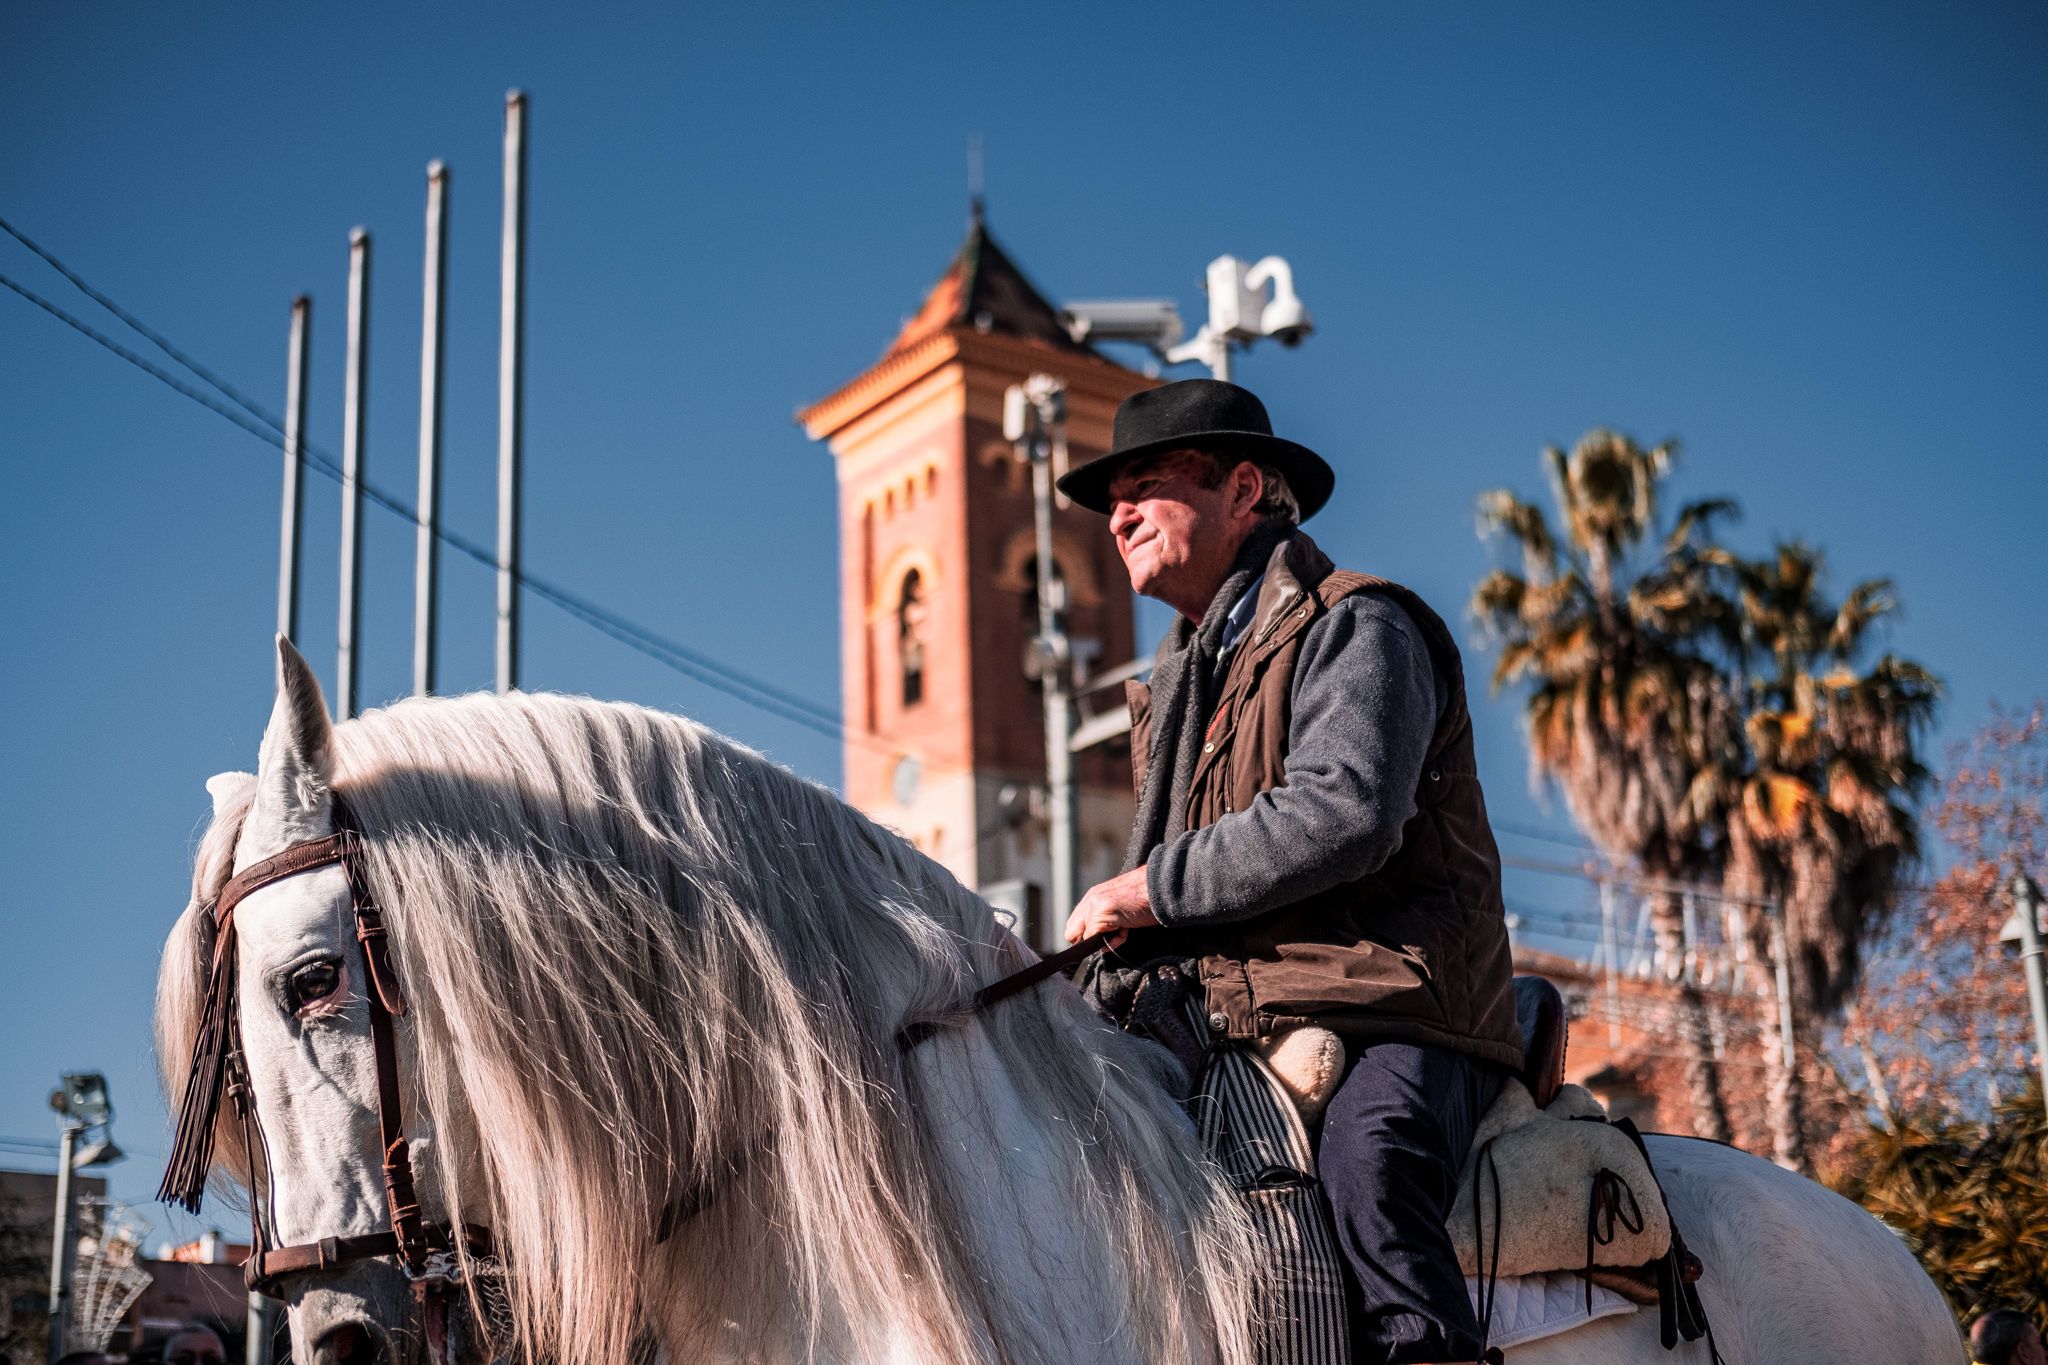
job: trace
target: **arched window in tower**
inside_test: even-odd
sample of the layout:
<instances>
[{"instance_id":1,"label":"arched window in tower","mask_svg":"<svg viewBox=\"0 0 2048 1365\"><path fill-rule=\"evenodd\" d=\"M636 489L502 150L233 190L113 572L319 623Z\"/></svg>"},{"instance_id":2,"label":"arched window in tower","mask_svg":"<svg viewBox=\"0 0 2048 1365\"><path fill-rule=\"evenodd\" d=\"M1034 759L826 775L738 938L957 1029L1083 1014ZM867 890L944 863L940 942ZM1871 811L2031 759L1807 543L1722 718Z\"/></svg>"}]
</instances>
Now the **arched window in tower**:
<instances>
[{"instance_id":1,"label":"arched window in tower","mask_svg":"<svg viewBox=\"0 0 2048 1365\"><path fill-rule=\"evenodd\" d=\"M918 570L912 569L903 577L897 608L898 650L901 673L901 704L907 708L921 703L924 691L925 646L924 635L926 606L924 602L922 577Z\"/></svg>"}]
</instances>

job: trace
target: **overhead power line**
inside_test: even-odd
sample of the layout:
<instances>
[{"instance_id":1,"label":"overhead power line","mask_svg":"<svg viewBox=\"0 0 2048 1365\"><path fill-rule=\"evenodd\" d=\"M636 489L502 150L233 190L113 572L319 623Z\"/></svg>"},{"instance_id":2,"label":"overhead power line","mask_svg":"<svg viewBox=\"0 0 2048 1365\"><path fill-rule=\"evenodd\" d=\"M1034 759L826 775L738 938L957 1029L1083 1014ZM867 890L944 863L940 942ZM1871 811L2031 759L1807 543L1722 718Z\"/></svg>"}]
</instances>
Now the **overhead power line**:
<instances>
[{"instance_id":1,"label":"overhead power line","mask_svg":"<svg viewBox=\"0 0 2048 1365\"><path fill-rule=\"evenodd\" d=\"M900 753L901 746L845 724L835 711L704 653L675 642L621 614L526 570L517 575L520 585L576 619L665 666L734 699L825 736ZM86 280L43 247L0 218L0 228L43 259L80 290L228 401L197 387L102 332L13 278L0 274L1 285L142 372L277 449L285 450L282 421ZM495 552L444 526L436 529L442 542L485 567L496 568ZM366 499L415 525L418 513L404 500L367 481L361 483ZM343 475L339 462L311 442L301 440L301 456L309 466L338 483Z\"/></svg>"},{"instance_id":2,"label":"overhead power line","mask_svg":"<svg viewBox=\"0 0 2048 1365\"><path fill-rule=\"evenodd\" d=\"M282 424L251 399L87 281L52 253L6 220L0 217L0 228L55 269L81 292L147 339L168 357L247 411L283 434Z\"/></svg>"}]
</instances>

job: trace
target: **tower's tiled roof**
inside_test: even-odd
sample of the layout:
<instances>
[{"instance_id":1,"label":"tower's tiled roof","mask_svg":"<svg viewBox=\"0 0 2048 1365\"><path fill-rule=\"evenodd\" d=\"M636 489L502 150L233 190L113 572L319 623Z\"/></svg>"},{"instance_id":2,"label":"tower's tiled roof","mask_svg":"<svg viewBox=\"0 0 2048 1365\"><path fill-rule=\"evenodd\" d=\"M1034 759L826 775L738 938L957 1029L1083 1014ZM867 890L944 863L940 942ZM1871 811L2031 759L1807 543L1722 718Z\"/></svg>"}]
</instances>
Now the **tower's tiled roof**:
<instances>
[{"instance_id":1,"label":"tower's tiled roof","mask_svg":"<svg viewBox=\"0 0 2048 1365\"><path fill-rule=\"evenodd\" d=\"M1060 321L1057 309L1036 289L997 244L977 212L962 247L916 313L904 325L885 355L893 355L946 328L962 327L1032 339L1066 350L1094 354L1091 348L1073 341Z\"/></svg>"}]
</instances>

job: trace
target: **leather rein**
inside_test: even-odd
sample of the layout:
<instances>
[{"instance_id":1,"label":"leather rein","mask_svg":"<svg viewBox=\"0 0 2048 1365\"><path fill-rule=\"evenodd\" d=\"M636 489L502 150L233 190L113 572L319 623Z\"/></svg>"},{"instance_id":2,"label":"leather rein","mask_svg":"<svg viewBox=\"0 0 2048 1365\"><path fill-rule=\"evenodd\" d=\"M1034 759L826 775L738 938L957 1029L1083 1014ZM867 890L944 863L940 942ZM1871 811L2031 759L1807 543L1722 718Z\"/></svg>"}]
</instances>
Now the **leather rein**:
<instances>
[{"instance_id":1,"label":"leather rein","mask_svg":"<svg viewBox=\"0 0 2048 1365\"><path fill-rule=\"evenodd\" d=\"M282 1277L371 1259L396 1258L423 1301L436 1288L444 1291L458 1279L457 1239L473 1258L490 1254L488 1229L424 1220L402 1125L401 1094L393 1020L408 1009L391 966L384 917L370 893L362 858L362 840L336 802L337 833L296 844L233 875L209 910L216 934L204 1008L180 1109L172 1156L157 1197L198 1213L209 1172L219 1106L225 1097L241 1126L250 1161L252 1238L243 1276L250 1290L278 1299ZM374 1058L388 1228L381 1232L329 1237L290 1246L272 1247L270 1226L275 1223L268 1149L255 1108L236 1006L237 942L233 915L239 902L255 891L303 873L336 865L345 870L363 962ZM258 1194L259 1152L263 1174Z\"/></svg>"}]
</instances>

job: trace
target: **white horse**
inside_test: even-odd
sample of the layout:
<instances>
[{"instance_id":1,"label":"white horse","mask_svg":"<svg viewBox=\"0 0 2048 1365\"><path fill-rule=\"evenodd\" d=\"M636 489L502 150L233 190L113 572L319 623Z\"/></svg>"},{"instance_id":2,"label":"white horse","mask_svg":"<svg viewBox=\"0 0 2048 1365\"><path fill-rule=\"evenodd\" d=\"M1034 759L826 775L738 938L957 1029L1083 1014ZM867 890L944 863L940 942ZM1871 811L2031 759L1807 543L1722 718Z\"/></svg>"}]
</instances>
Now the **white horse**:
<instances>
[{"instance_id":1,"label":"white horse","mask_svg":"<svg viewBox=\"0 0 2048 1365\"><path fill-rule=\"evenodd\" d=\"M1100 1023L1058 979L976 1015L959 1008L972 989L1028 964L1030 954L945 872L820 788L687 721L640 708L544 694L413 700L332 728L311 670L280 640L280 689L256 773L214 779L215 819L199 850L192 901L168 940L158 992L158 1046L170 1092L182 1091L214 943L207 907L234 871L333 830L337 793L359 832L409 1010L397 1023L406 1133L428 1217L489 1227L497 1265L468 1264L472 1311L452 1354L608 1365L658 1352L668 1361L1215 1362L1247 1365L1258 1253L1243 1217L1163 1083L1161 1053ZM1677 1222L1708 1267L1700 1292L1729 1365L1961 1361L1953 1317L1896 1237L1851 1204L1764 1161L1706 1143L1649 1138ZM240 966L236 1002L280 1243L375 1232L387 1227L368 1008L346 877L332 866L256 890L235 911ZM389 1260L287 1277L300 1362L417 1361L423 1340L403 1277ZM1511 1363L1706 1361L1704 1341L1664 1353L1649 1310L1512 1350ZM222 1190L247 1189L251 1155L227 1116L216 1129ZM908 1052L895 1039L908 1021L944 1023ZM675 1208L686 1212L665 1240L656 1229Z\"/></svg>"}]
</instances>

